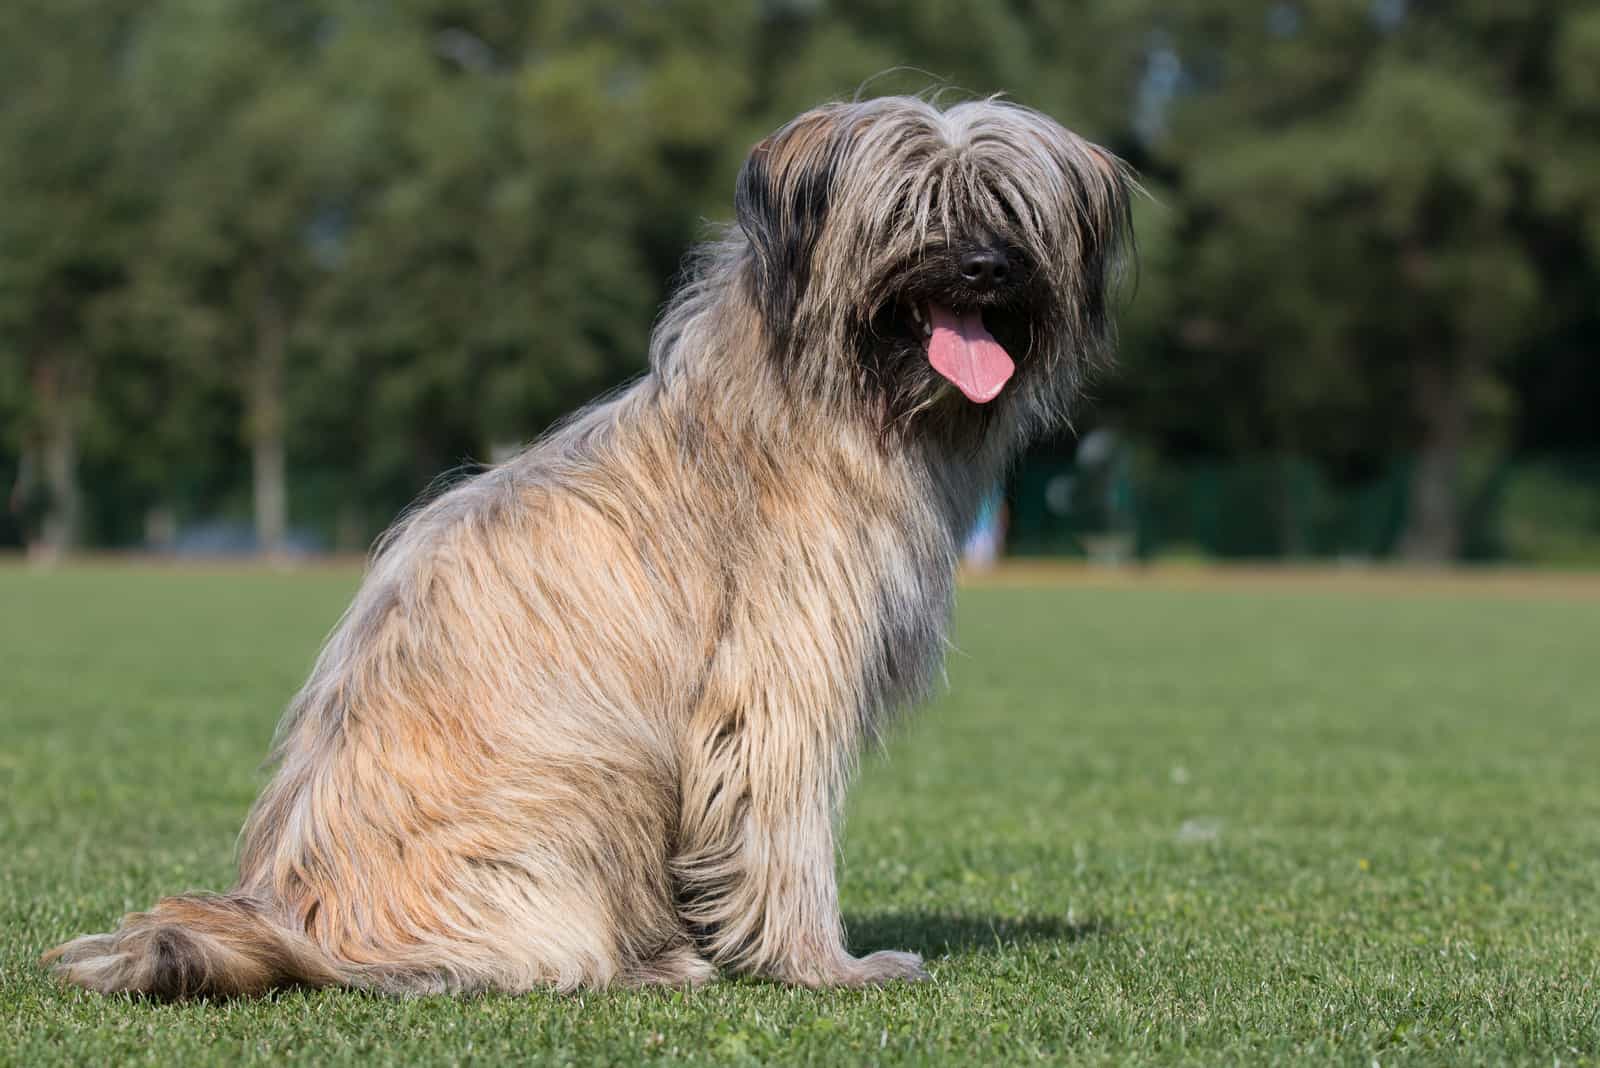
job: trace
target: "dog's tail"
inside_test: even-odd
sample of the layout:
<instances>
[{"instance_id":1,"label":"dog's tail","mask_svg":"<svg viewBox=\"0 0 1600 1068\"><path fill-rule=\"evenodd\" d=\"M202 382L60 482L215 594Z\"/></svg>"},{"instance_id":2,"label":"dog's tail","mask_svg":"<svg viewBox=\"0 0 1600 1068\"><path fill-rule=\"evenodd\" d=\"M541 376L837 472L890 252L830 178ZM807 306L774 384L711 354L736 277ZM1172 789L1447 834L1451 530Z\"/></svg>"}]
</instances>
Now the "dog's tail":
<instances>
[{"instance_id":1,"label":"dog's tail","mask_svg":"<svg viewBox=\"0 0 1600 1068\"><path fill-rule=\"evenodd\" d=\"M166 1000L199 997L254 996L275 987L296 984L320 986L342 982L334 962L305 935L291 930L273 918L273 909L258 899L236 893L225 895L184 895L162 899L150 911L126 915L115 932L80 937L48 951L41 959L64 980L101 993L131 992Z\"/></svg>"}]
</instances>

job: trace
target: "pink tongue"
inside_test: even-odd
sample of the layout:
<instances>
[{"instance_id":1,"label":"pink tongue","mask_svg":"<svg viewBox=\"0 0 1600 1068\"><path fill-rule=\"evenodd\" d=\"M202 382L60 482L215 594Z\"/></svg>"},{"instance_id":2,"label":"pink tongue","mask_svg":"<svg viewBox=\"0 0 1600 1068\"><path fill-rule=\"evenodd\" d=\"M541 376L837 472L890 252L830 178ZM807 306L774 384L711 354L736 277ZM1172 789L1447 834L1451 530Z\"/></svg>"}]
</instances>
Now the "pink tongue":
<instances>
[{"instance_id":1,"label":"pink tongue","mask_svg":"<svg viewBox=\"0 0 1600 1068\"><path fill-rule=\"evenodd\" d=\"M928 307L933 336L928 340L928 357L933 368L955 385L974 403L986 403L996 397L1014 372L1014 363L1003 348L985 328L979 311L959 315L948 307L930 301Z\"/></svg>"}]
</instances>

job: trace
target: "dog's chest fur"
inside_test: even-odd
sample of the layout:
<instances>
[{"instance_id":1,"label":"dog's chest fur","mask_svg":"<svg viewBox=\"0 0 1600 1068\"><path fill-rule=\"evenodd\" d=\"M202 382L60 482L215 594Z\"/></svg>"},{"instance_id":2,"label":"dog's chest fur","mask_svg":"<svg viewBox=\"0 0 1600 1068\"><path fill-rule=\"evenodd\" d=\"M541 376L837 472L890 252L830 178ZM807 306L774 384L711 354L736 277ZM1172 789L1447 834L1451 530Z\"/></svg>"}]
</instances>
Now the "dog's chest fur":
<instances>
[{"instance_id":1,"label":"dog's chest fur","mask_svg":"<svg viewBox=\"0 0 1600 1068\"><path fill-rule=\"evenodd\" d=\"M795 700L816 700L818 716L845 718L869 736L885 715L925 696L940 672L953 597L954 571L961 535L970 523L989 463L906 450L887 450L869 439L810 440L797 449L777 450L738 435L708 465L702 455L692 477L715 478L737 506L703 527L705 549L719 588L714 619L717 665L707 670L740 672L739 688L764 687Z\"/></svg>"}]
</instances>

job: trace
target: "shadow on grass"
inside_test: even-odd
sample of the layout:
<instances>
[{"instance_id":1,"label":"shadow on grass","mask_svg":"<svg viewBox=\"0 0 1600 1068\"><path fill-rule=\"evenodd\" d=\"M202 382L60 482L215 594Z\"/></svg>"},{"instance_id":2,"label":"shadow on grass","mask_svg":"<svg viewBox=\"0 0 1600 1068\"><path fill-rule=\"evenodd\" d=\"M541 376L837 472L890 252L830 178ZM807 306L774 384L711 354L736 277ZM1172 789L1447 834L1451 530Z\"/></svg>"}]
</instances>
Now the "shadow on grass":
<instances>
[{"instance_id":1,"label":"shadow on grass","mask_svg":"<svg viewBox=\"0 0 1600 1068\"><path fill-rule=\"evenodd\" d=\"M1006 946L1048 942L1072 942L1100 935L1112 929L1109 921L1096 917L1072 921L1057 916L1010 917L910 910L847 915L845 919L851 953L862 953L885 948L912 950L928 958L953 952L1001 948Z\"/></svg>"}]
</instances>

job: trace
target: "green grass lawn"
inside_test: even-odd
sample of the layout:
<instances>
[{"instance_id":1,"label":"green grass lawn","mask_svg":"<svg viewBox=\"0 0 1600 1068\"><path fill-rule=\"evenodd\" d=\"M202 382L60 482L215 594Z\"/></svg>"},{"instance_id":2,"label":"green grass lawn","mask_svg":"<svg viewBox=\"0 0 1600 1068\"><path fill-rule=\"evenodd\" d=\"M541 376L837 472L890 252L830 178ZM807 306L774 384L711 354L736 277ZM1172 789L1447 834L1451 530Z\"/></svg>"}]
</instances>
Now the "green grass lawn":
<instances>
[{"instance_id":1,"label":"green grass lawn","mask_svg":"<svg viewBox=\"0 0 1600 1068\"><path fill-rule=\"evenodd\" d=\"M867 760L850 804L842 850L842 896L854 949L911 948L928 955L933 982L859 992L809 992L738 979L695 991L394 1001L352 992L290 992L252 1003L160 1005L58 989L35 964L39 951L70 935L103 929L166 892L229 885L233 839L256 789L272 725L357 581L350 571L215 573L89 568L46 575L0 569L0 1061L7 1064L554 1063L702 1062L963 1063L1586 1062L1600 1058L1600 602L1430 595L1084 589L973 589L963 593L947 694L897 731L884 755Z\"/></svg>"}]
</instances>

